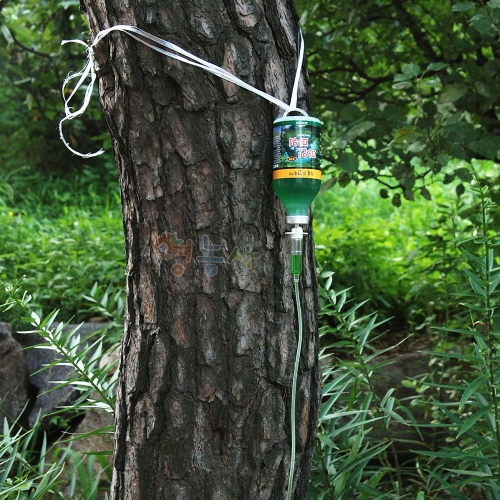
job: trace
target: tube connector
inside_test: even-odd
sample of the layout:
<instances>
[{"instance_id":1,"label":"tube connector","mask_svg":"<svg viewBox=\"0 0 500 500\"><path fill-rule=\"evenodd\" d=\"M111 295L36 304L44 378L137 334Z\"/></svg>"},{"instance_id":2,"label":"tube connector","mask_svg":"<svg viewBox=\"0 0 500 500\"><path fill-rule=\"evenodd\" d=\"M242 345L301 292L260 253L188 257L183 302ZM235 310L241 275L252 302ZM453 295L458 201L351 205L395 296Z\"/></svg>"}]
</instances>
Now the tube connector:
<instances>
[{"instance_id":1,"label":"tube connector","mask_svg":"<svg viewBox=\"0 0 500 500\"><path fill-rule=\"evenodd\" d=\"M309 233L304 232L302 227L297 224L295 226L291 228L291 231L284 233L291 235L291 237L292 241L297 240L303 240L303 235L307 235Z\"/></svg>"}]
</instances>

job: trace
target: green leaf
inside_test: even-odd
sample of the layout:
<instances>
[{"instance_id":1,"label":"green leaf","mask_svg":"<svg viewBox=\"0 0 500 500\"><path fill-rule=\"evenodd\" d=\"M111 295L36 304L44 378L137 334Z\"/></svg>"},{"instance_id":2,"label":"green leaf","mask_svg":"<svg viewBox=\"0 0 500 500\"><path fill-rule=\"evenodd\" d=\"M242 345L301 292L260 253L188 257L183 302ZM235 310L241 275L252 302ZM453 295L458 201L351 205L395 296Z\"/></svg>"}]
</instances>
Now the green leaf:
<instances>
[{"instance_id":1,"label":"green leaf","mask_svg":"<svg viewBox=\"0 0 500 500\"><path fill-rule=\"evenodd\" d=\"M463 422L458 417L447 409L442 403L436 402L436 404L445 415L458 427L463 427ZM487 439L478 433L473 430L475 429L470 428L465 431L469 437L470 437L480 445L485 446L490 445Z\"/></svg>"},{"instance_id":2,"label":"green leaf","mask_svg":"<svg viewBox=\"0 0 500 500\"><path fill-rule=\"evenodd\" d=\"M458 431L457 438L459 437L470 429L486 412L490 411L490 410L489 406L485 406L487 407L482 408L478 411L469 417L466 422L462 425L462 428Z\"/></svg>"},{"instance_id":3,"label":"green leaf","mask_svg":"<svg viewBox=\"0 0 500 500\"><path fill-rule=\"evenodd\" d=\"M432 477L438 482L445 488L446 488L447 493L451 494L455 499L460 500L470 500L470 498L466 496L461 493L445 480L441 475L437 474L431 470L430 469L429 473L431 477Z\"/></svg>"},{"instance_id":4,"label":"green leaf","mask_svg":"<svg viewBox=\"0 0 500 500\"><path fill-rule=\"evenodd\" d=\"M444 469L446 470L457 474L485 478L494 478L496 477L491 475L493 474L477 471L473 471L461 469Z\"/></svg>"},{"instance_id":5,"label":"green leaf","mask_svg":"<svg viewBox=\"0 0 500 500\"><path fill-rule=\"evenodd\" d=\"M8 44L13 44L14 42L14 38L13 38L11 33L7 26L3 23L0 26L0 30Z\"/></svg>"},{"instance_id":6,"label":"green leaf","mask_svg":"<svg viewBox=\"0 0 500 500\"><path fill-rule=\"evenodd\" d=\"M479 33L487 33L491 31L493 26L492 22L488 16L482 13L471 18L470 23L476 28Z\"/></svg>"},{"instance_id":7,"label":"green leaf","mask_svg":"<svg viewBox=\"0 0 500 500\"><path fill-rule=\"evenodd\" d=\"M457 3L452 6L452 11L457 12L464 12L468 11L473 10L476 8L474 4L470 2L465 2L461 3Z\"/></svg>"},{"instance_id":8,"label":"green leaf","mask_svg":"<svg viewBox=\"0 0 500 500\"><path fill-rule=\"evenodd\" d=\"M349 462L341 467L337 472L338 475L345 474L349 472L354 468L359 465L368 463L372 458L382 453L385 449L389 447L391 443L383 443L357 456L357 458L351 462Z\"/></svg>"},{"instance_id":9,"label":"green leaf","mask_svg":"<svg viewBox=\"0 0 500 500\"><path fill-rule=\"evenodd\" d=\"M436 158L436 160L440 165L444 165L443 166L448 164L449 159L448 155L443 153L439 153Z\"/></svg>"},{"instance_id":10,"label":"green leaf","mask_svg":"<svg viewBox=\"0 0 500 500\"><path fill-rule=\"evenodd\" d=\"M363 171L359 171L359 173L363 178L364 179L370 179L377 178L377 174L372 170L361 170Z\"/></svg>"},{"instance_id":11,"label":"green leaf","mask_svg":"<svg viewBox=\"0 0 500 500\"><path fill-rule=\"evenodd\" d=\"M365 420L352 419L346 424L337 429L329 435L333 440L339 435L344 433L349 430L361 427L362 428L381 419L381 417ZM361 411L345 411L334 414L330 414L319 420L320 423L330 420L334 419L335 420L348 416L352 414L356 415L362 413ZM365 411L364 413L365 415L369 412Z\"/></svg>"},{"instance_id":12,"label":"green leaf","mask_svg":"<svg viewBox=\"0 0 500 500\"><path fill-rule=\"evenodd\" d=\"M455 175L461 180L465 182L471 182L473 178L471 173L469 169L462 167L463 168L459 168L455 169Z\"/></svg>"},{"instance_id":13,"label":"green leaf","mask_svg":"<svg viewBox=\"0 0 500 500\"><path fill-rule=\"evenodd\" d=\"M346 172L344 171L343 173L342 171L338 179L338 182L341 187L345 187L350 183L351 179L350 175Z\"/></svg>"},{"instance_id":14,"label":"green leaf","mask_svg":"<svg viewBox=\"0 0 500 500\"><path fill-rule=\"evenodd\" d=\"M327 436L321 433L317 433L317 438L321 441L327 446L333 450L337 450L339 449L338 446L336 446L329 436Z\"/></svg>"},{"instance_id":15,"label":"green leaf","mask_svg":"<svg viewBox=\"0 0 500 500\"><path fill-rule=\"evenodd\" d=\"M359 163L358 157L352 153L342 153L337 160L337 164L344 172L351 173L355 172L358 169Z\"/></svg>"},{"instance_id":16,"label":"green leaf","mask_svg":"<svg viewBox=\"0 0 500 500\"><path fill-rule=\"evenodd\" d=\"M496 136L489 136L476 141L470 142L467 146L474 152L489 159L493 160L497 157L497 153L500 149L500 138Z\"/></svg>"},{"instance_id":17,"label":"green leaf","mask_svg":"<svg viewBox=\"0 0 500 500\"><path fill-rule=\"evenodd\" d=\"M402 68L402 73L407 75L414 76L418 75L421 71L421 69L419 65L409 63L411 64L405 64Z\"/></svg>"},{"instance_id":18,"label":"green leaf","mask_svg":"<svg viewBox=\"0 0 500 500\"><path fill-rule=\"evenodd\" d=\"M482 375L471 382L467 388L464 392L459 403L459 408L463 407L467 402L471 395L475 393L488 379L487 375Z\"/></svg>"},{"instance_id":19,"label":"green leaf","mask_svg":"<svg viewBox=\"0 0 500 500\"><path fill-rule=\"evenodd\" d=\"M422 151L426 148L426 142L420 141L416 140L418 141L413 142L407 149L408 152L417 153L421 152Z\"/></svg>"},{"instance_id":20,"label":"green leaf","mask_svg":"<svg viewBox=\"0 0 500 500\"><path fill-rule=\"evenodd\" d=\"M410 201L414 201L415 198L413 189L405 188L403 191L403 195L406 200Z\"/></svg>"},{"instance_id":21,"label":"green leaf","mask_svg":"<svg viewBox=\"0 0 500 500\"><path fill-rule=\"evenodd\" d=\"M32 324L33 326L37 326L40 324L41 320L39 316L33 311L31 312Z\"/></svg>"},{"instance_id":22,"label":"green leaf","mask_svg":"<svg viewBox=\"0 0 500 500\"><path fill-rule=\"evenodd\" d=\"M427 66L426 71L439 71L449 66L449 64L448 63L438 62L434 62L436 63L432 63Z\"/></svg>"},{"instance_id":23,"label":"green leaf","mask_svg":"<svg viewBox=\"0 0 500 500\"><path fill-rule=\"evenodd\" d=\"M500 8L500 0L491 0L487 2L486 5L492 9L499 8Z\"/></svg>"},{"instance_id":24,"label":"green leaf","mask_svg":"<svg viewBox=\"0 0 500 500\"><path fill-rule=\"evenodd\" d=\"M359 136L365 133L376 125L373 121L365 121L355 125L346 133L346 137L349 142L351 142Z\"/></svg>"},{"instance_id":25,"label":"green leaf","mask_svg":"<svg viewBox=\"0 0 500 500\"><path fill-rule=\"evenodd\" d=\"M422 434L420 429L420 425L416 420L414 415L413 414L407 407L403 406L399 406L397 409L402 412L404 412L407 416L409 420L413 425L413 427L417 432L421 440L424 441L424 438Z\"/></svg>"},{"instance_id":26,"label":"green leaf","mask_svg":"<svg viewBox=\"0 0 500 500\"><path fill-rule=\"evenodd\" d=\"M425 187L421 187L420 189L420 193L424 199L431 201L432 197L430 193Z\"/></svg>"},{"instance_id":27,"label":"green leaf","mask_svg":"<svg viewBox=\"0 0 500 500\"><path fill-rule=\"evenodd\" d=\"M380 499L385 497L385 494L381 494L380 491L374 489L378 484L383 477L387 474L387 470L382 470L372 479L368 485L360 483L354 485L355 489L365 494L359 500L367 500Z\"/></svg>"},{"instance_id":28,"label":"green leaf","mask_svg":"<svg viewBox=\"0 0 500 500\"><path fill-rule=\"evenodd\" d=\"M440 104L453 103L457 101L463 97L467 92L468 88L465 84L461 83L454 83L444 87L441 93L438 98L438 103Z\"/></svg>"},{"instance_id":29,"label":"green leaf","mask_svg":"<svg viewBox=\"0 0 500 500\"><path fill-rule=\"evenodd\" d=\"M353 104L348 104L343 106L339 114L341 119L347 122L352 122L359 119L363 116L363 112L359 108L359 107Z\"/></svg>"},{"instance_id":30,"label":"green leaf","mask_svg":"<svg viewBox=\"0 0 500 500\"><path fill-rule=\"evenodd\" d=\"M455 177L453 175L449 174L445 174L444 178L443 179L443 184L445 185L449 184L453 181Z\"/></svg>"},{"instance_id":31,"label":"green leaf","mask_svg":"<svg viewBox=\"0 0 500 500\"><path fill-rule=\"evenodd\" d=\"M496 98L494 95L496 91L496 89L490 85L489 86L486 82L479 80L473 83L476 89L479 94L488 98L494 97L494 101Z\"/></svg>"},{"instance_id":32,"label":"green leaf","mask_svg":"<svg viewBox=\"0 0 500 500\"><path fill-rule=\"evenodd\" d=\"M496 432L495 429L496 428L495 421L495 417L493 412L490 412L485 414L485 419L489 426L491 431ZM476 392L474 396L475 396L476 400L482 405L480 406L488 406L489 404L487 400L478 392Z\"/></svg>"},{"instance_id":33,"label":"green leaf","mask_svg":"<svg viewBox=\"0 0 500 500\"><path fill-rule=\"evenodd\" d=\"M401 90L410 88L412 85L412 83L408 81L406 82L399 82L392 85L392 89L393 88L397 90Z\"/></svg>"},{"instance_id":34,"label":"green leaf","mask_svg":"<svg viewBox=\"0 0 500 500\"><path fill-rule=\"evenodd\" d=\"M436 452L426 451L419 451L419 454L430 457L437 458L443 458L441 459L456 461L470 457L469 453L465 451L462 451L456 448L449 450ZM491 459L477 456L473 459L482 464L491 463Z\"/></svg>"},{"instance_id":35,"label":"green leaf","mask_svg":"<svg viewBox=\"0 0 500 500\"><path fill-rule=\"evenodd\" d=\"M391 417L398 422L405 425L411 425L406 421L405 421L403 417L402 417L392 410L385 408L380 409L389 416Z\"/></svg>"},{"instance_id":36,"label":"green leaf","mask_svg":"<svg viewBox=\"0 0 500 500\"><path fill-rule=\"evenodd\" d=\"M397 75L396 73L393 80L395 82L393 83L404 82L408 81L412 79L412 75L408 74L397 73Z\"/></svg>"},{"instance_id":37,"label":"green leaf","mask_svg":"<svg viewBox=\"0 0 500 500\"><path fill-rule=\"evenodd\" d=\"M469 269L464 268L464 272L469 276L471 286L476 294L486 297L486 293L484 285L478 277L468 270Z\"/></svg>"},{"instance_id":38,"label":"green leaf","mask_svg":"<svg viewBox=\"0 0 500 500\"><path fill-rule=\"evenodd\" d=\"M321 184L320 193L323 193L327 191L335 184L336 180L336 179L332 177Z\"/></svg>"},{"instance_id":39,"label":"green leaf","mask_svg":"<svg viewBox=\"0 0 500 500\"><path fill-rule=\"evenodd\" d=\"M411 174L413 174L413 170L412 168L400 163L400 164L395 165L391 170L392 175L399 181L400 181Z\"/></svg>"},{"instance_id":40,"label":"green leaf","mask_svg":"<svg viewBox=\"0 0 500 500\"><path fill-rule=\"evenodd\" d=\"M409 127L404 127L397 130L394 136L393 142L396 143L404 142L410 135L416 132L415 128Z\"/></svg>"}]
</instances>

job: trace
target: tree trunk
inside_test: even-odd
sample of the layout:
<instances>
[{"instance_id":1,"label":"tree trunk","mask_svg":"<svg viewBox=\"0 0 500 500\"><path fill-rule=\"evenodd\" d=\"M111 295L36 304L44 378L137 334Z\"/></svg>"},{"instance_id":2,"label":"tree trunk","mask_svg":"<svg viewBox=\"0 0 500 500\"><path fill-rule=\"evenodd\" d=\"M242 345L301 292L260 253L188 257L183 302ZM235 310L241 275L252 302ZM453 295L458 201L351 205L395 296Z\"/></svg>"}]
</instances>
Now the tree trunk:
<instances>
[{"instance_id":1,"label":"tree trunk","mask_svg":"<svg viewBox=\"0 0 500 500\"><path fill-rule=\"evenodd\" d=\"M95 48L101 103L112 139L120 179L127 258L127 301L120 376L117 395L114 473L110 499L285 499L290 462L290 403L297 325L283 208L272 191L272 123L280 111L260 97L198 69L159 54L122 33L112 33ZM93 38L102 29L119 24L132 24L181 46L196 55L225 68L251 84L287 102L291 91L297 57L297 18L292 0L82 0ZM311 236L306 238L301 286L304 311L304 338L298 380L296 473L293 499L306 499L320 397L320 373L317 356L317 289ZM303 84L299 96L307 100L307 88Z\"/></svg>"}]
</instances>

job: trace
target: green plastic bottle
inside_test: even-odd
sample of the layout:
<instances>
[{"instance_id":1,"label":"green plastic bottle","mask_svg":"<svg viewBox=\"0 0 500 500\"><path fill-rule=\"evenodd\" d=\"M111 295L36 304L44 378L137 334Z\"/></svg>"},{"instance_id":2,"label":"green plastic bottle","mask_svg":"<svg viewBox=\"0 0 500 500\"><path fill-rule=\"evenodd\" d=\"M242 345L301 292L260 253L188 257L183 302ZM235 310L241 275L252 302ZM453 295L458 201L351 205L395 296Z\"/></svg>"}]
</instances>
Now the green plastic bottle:
<instances>
[{"instance_id":1,"label":"green plastic bottle","mask_svg":"<svg viewBox=\"0 0 500 500\"><path fill-rule=\"evenodd\" d=\"M317 118L305 116L288 116L274 120L273 141L274 156L273 161L273 188L285 207L287 214L287 223L308 224L308 209L320 189L321 183L321 122Z\"/></svg>"}]
</instances>

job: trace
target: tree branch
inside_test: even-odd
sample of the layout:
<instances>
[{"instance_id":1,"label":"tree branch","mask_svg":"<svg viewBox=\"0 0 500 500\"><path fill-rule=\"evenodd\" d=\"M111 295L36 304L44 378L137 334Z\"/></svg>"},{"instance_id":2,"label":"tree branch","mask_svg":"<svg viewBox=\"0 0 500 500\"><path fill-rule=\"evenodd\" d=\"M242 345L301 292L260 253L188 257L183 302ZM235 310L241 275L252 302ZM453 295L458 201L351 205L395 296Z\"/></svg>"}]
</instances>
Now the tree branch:
<instances>
[{"instance_id":1,"label":"tree branch","mask_svg":"<svg viewBox=\"0 0 500 500\"><path fill-rule=\"evenodd\" d=\"M45 58L52 59L52 56L49 54L43 53L29 47L21 43L16 37L13 31L11 30L6 26L6 27L9 31L15 44L23 50ZM6 0L1 0L4 1L8 1Z\"/></svg>"},{"instance_id":2,"label":"tree branch","mask_svg":"<svg viewBox=\"0 0 500 500\"><path fill-rule=\"evenodd\" d=\"M417 24L413 17L407 12L403 5L403 0L392 0L392 4L400 18L410 31L417 45L431 62L438 62L440 59L429 42L424 37L421 28Z\"/></svg>"},{"instance_id":3,"label":"tree branch","mask_svg":"<svg viewBox=\"0 0 500 500\"><path fill-rule=\"evenodd\" d=\"M336 94L328 93L317 93L316 96L318 99L322 99L331 100L344 103L344 104L349 103L355 102L361 99L375 90L381 83L393 80L390 74L389 76L380 79L364 89L357 92L350 92L345 94L339 98Z\"/></svg>"}]
</instances>

